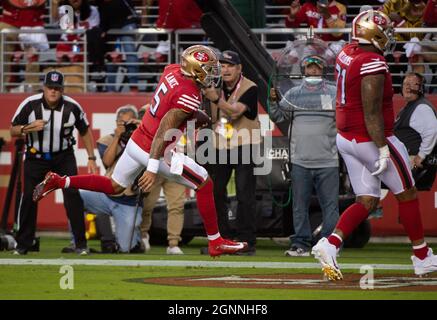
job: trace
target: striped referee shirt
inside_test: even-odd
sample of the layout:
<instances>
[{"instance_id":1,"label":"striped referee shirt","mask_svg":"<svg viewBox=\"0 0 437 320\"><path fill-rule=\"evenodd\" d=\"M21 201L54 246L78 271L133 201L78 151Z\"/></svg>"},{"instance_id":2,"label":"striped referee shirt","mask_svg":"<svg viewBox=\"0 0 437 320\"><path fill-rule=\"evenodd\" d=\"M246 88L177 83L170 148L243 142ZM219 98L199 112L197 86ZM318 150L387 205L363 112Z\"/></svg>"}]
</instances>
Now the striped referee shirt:
<instances>
[{"instance_id":1,"label":"striped referee shirt","mask_svg":"<svg viewBox=\"0 0 437 320\"><path fill-rule=\"evenodd\" d=\"M12 119L12 126L21 125L26 125L36 120L42 119L48 122L41 131L28 133L26 143L28 150L33 147L39 152L48 152L52 153L66 150L72 147L74 143L73 132L75 126L81 135L85 134L89 126L86 115L78 102L71 98L63 95L57 107L52 109L47 104L42 93L27 97L19 106Z\"/></svg>"}]
</instances>

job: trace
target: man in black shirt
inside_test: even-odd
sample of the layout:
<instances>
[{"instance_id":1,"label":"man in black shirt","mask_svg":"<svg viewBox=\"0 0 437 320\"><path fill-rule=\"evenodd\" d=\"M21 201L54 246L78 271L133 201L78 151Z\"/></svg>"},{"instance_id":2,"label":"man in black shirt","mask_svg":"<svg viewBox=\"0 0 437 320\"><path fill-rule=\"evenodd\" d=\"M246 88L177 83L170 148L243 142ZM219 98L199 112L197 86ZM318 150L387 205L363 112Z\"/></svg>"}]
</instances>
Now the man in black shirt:
<instances>
[{"instance_id":1,"label":"man in black shirt","mask_svg":"<svg viewBox=\"0 0 437 320\"><path fill-rule=\"evenodd\" d=\"M26 137L26 155L24 163L24 189L17 217L17 247L13 254L26 254L31 247L35 236L37 216L37 203L32 200L33 189L45 176L48 171L53 171L63 175L77 175L77 167L73 147L76 142L72 134L75 126L77 128L83 141L88 154L88 172L97 173L96 158L94 154L94 142L85 113L79 103L67 96L63 95L64 79L63 74L57 71L50 71L45 75L43 92L26 98L19 106L13 117L10 130L12 137ZM73 189L65 189L63 193L65 206L75 240L75 246L78 253L83 255L88 253L85 232L84 213L82 200L77 190Z\"/></svg>"},{"instance_id":2,"label":"man in black shirt","mask_svg":"<svg viewBox=\"0 0 437 320\"><path fill-rule=\"evenodd\" d=\"M258 154L258 149L261 142L260 125L258 118L258 89L256 84L243 76L241 60L238 53L229 50L223 52L220 57L222 70L223 86L222 91L212 87L204 90L205 97L211 101L211 117L215 133L214 142L217 156L215 165L208 166L214 183L214 196L220 230L227 237L233 237L228 218L227 197L227 186L233 171L235 170L236 195L238 204L237 211L235 236L241 241L246 241L249 247L241 254L254 255L256 251L255 247L256 241L256 200L255 196L256 178L253 171L255 166L253 155Z\"/></svg>"}]
</instances>

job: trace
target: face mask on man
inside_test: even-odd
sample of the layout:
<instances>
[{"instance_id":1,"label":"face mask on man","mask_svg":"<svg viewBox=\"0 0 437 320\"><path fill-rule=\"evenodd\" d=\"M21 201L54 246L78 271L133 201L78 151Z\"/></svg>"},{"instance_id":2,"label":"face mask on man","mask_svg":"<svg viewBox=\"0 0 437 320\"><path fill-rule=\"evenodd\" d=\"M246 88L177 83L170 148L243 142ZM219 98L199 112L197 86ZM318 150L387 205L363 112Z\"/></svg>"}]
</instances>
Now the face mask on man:
<instances>
[{"instance_id":1,"label":"face mask on man","mask_svg":"<svg viewBox=\"0 0 437 320\"><path fill-rule=\"evenodd\" d=\"M319 85L322 81L323 80L321 76L306 76L305 75L304 80L307 85L314 86Z\"/></svg>"}]
</instances>

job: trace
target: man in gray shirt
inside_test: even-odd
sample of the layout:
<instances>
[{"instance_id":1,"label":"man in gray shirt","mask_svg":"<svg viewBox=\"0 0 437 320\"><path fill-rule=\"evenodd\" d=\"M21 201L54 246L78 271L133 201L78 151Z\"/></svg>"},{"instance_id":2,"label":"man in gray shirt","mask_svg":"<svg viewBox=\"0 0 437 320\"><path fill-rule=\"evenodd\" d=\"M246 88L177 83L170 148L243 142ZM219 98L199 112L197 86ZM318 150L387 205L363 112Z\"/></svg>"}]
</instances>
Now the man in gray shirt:
<instances>
[{"instance_id":1,"label":"man in gray shirt","mask_svg":"<svg viewBox=\"0 0 437 320\"><path fill-rule=\"evenodd\" d=\"M312 236L309 215L309 208L314 187L317 194L323 215L323 226L321 232L322 237L330 234L336 225L339 215L338 203L339 185L338 157L336 144L335 107L336 87L330 84L322 77L326 64L322 57L311 55L303 58L301 64L302 72L304 76L301 84L288 90L282 98L278 106L275 102L271 105L270 116L272 120L278 123L288 121L291 126L290 157L292 165L291 175L293 198L293 221L295 236L291 239L292 243L291 248L285 252L285 256L308 256L312 243Z\"/></svg>"}]
</instances>

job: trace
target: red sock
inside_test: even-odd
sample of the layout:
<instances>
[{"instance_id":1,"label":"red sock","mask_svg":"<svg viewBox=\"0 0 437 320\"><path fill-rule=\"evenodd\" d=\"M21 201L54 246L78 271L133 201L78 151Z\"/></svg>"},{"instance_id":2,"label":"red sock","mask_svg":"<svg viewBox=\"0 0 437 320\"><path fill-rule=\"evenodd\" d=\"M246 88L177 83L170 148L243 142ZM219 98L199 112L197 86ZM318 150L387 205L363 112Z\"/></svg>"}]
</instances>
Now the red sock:
<instances>
[{"instance_id":1,"label":"red sock","mask_svg":"<svg viewBox=\"0 0 437 320\"><path fill-rule=\"evenodd\" d=\"M335 246L337 249L340 248L341 245L343 241L342 240L337 234L333 233L327 238L329 243Z\"/></svg>"},{"instance_id":2,"label":"red sock","mask_svg":"<svg viewBox=\"0 0 437 320\"><path fill-rule=\"evenodd\" d=\"M66 178L66 185L65 187L69 188L82 189L99 192L102 192L106 194L113 194L116 192L113 188L111 180L109 177L92 174L90 175L83 175L71 176ZM67 182L69 178L69 183Z\"/></svg>"},{"instance_id":3,"label":"red sock","mask_svg":"<svg viewBox=\"0 0 437 320\"><path fill-rule=\"evenodd\" d=\"M404 202L399 202L399 217L400 221L404 228L411 242L423 239L424 238L424 234L420 211L419 206L419 202L417 198L413 200ZM419 246L416 250L413 246L413 251L415 256L422 260L427 256L428 251L428 247L425 242L425 244L423 247Z\"/></svg>"},{"instance_id":4,"label":"red sock","mask_svg":"<svg viewBox=\"0 0 437 320\"><path fill-rule=\"evenodd\" d=\"M404 202L399 202L399 217L400 221L404 228L411 242L424 238L424 235L419 206L419 203L417 199L412 200Z\"/></svg>"},{"instance_id":5,"label":"red sock","mask_svg":"<svg viewBox=\"0 0 437 320\"><path fill-rule=\"evenodd\" d=\"M337 224L336 228L342 231L343 235L343 239L346 239L363 221L367 218L369 213L362 203L357 202L347 208L341 215Z\"/></svg>"},{"instance_id":6,"label":"red sock","mask_svg":"<svg viewBox=\"0 0 437 320\"><path fill-rule=\"evenodd\" d=\"M413 247L413 252L415 256L421 260L425 259L427 257L429 249L426 242L425 241L422 245L414 246Z\"/></svg>"},{"instance_id":7,"label":"red sock","mask_svg":"<svg viewBox=\"0 0 437 320\"><path fill-rule=\"evenodd\" d=\"M207 183L201 188L197 190L196 194L198 210L202 218L203 222L207 235L215 235L219 233L217 219L217 215L214 201L213 190L213 185L212 180L208 179Z\"/></svg>"}]
</instances>

